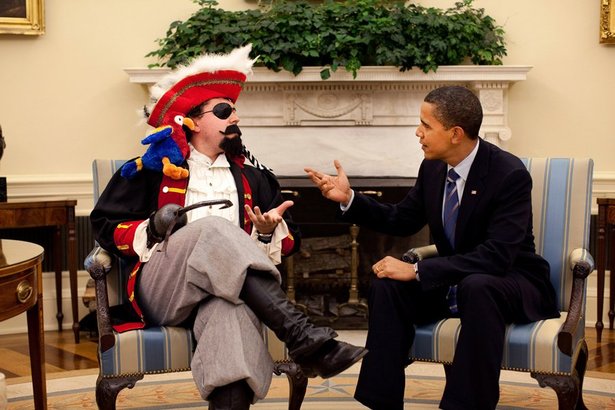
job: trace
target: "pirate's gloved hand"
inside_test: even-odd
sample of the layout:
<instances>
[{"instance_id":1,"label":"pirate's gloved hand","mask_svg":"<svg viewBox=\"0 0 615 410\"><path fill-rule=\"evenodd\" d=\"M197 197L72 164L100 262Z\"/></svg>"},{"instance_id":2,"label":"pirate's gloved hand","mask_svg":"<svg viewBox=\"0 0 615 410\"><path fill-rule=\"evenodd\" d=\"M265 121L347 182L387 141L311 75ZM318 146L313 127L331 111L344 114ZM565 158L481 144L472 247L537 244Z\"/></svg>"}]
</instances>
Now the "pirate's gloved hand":
<instances>
[{"instance_id":1,"label":"pirate's gloved hand","mask_svg":"<svg viewBox=\"0 0 615 410\"><path fill-rule=\"evenodd\" d=\"M175 204L167 204L151 214L149 218L149 223L146 229L147 237L147 244L148 248L152 246L156 243L162 242L166 237L187 224L188 219L186 213L178 213L183 208L179 205Z\"/></svg>"}]
</instances>

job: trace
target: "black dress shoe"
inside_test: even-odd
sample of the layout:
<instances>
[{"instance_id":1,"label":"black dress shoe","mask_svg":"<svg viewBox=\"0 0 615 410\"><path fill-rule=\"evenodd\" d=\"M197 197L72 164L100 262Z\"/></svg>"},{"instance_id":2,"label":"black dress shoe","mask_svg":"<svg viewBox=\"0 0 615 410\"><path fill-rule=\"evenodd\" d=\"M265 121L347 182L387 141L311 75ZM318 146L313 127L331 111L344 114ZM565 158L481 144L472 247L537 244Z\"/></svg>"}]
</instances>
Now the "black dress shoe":
<instances>
[{"instance_id":1,"label":"black dress shoe","mask_svg":"<svg viewBox=\"0 0 615 410\"><path fill-rule=\"evenodd\" d=\"M330 378L342 372L363 358L367 354L368 350L363 347L354 346L348 343L332 339L324 344L318 351L304 359L296 361L301 367L304 374L308 377L314 377L319 376L322 378Z\"/></svg>"}]
</instances>

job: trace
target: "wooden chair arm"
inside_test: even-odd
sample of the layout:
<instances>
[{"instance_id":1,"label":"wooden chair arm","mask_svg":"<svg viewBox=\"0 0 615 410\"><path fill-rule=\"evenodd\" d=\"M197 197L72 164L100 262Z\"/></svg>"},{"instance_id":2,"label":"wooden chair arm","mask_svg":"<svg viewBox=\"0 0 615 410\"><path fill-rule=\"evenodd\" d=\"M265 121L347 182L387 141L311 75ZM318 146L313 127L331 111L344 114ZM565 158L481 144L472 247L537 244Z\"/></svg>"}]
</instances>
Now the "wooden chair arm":
<instances>
[{"instance_id":1,"label":"wooden chair arm","mask_svg":"<svg viewBox=\"0 0 615 410\"><path fill-rule=\"evenodd\" d=\"M95 291L97 310L97 320L100 348L103 352L114 346L115 340L111 320L106 277L112 267L113 256L96 244L93 250L89 253L84 262L84 266L95 282Z\"/></svg>"},{"instance_id":2,"label":"wooden chair arm","mask_svg":"<svg viewBox=\"0 0 615 410\"><path fill-rule=\"evenodd\" d=\"M423 246L410 249L403 254L402 260L409 263L415 263L421 260L429 258L438 256L438 251L435 245L433 244L431 245Z\"/></svg>"},{"instance_id":3,"label":"wooden chair arm","mask_svg":"<svg viewBox=\"0 0 615 410\"><path fill-rule=\"evenodd\" d=\"M572 356L574 347L572 344L583 314L583 305L585 286L585 281L589 274L593 271L594 263L592 256L585 249L576 249L570 254L569 262L573 275L573 282L567 318L562 327L558 336L558 347L561 351L569 356Z\"/></svg>"}]
</instances>

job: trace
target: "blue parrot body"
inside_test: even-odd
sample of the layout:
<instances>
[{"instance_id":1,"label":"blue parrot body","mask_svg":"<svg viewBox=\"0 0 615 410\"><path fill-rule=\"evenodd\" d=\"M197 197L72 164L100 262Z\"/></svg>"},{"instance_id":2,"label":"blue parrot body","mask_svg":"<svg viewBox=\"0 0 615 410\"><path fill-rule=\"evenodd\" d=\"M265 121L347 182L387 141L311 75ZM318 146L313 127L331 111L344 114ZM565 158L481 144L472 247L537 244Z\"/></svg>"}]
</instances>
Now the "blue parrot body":
<instances>
[{"instance_id":1,"label":"blue parrot body","mask_svg":"<svg viewBox=\"0 0 615 410\"><path fill-rule=\"evenodd\" d=\"M140 142L144 145L150 145L145 153L136 159L127 163L122 167L121 174L124 177L129 179L134 177L142 168L161 172L174 179L183 179L188 177L188 170L180 166L189 153L189 149L184 132L180 125L175 126L171 125L166 125L157 128L149 135Z\"/></svg>"}]
</instances>

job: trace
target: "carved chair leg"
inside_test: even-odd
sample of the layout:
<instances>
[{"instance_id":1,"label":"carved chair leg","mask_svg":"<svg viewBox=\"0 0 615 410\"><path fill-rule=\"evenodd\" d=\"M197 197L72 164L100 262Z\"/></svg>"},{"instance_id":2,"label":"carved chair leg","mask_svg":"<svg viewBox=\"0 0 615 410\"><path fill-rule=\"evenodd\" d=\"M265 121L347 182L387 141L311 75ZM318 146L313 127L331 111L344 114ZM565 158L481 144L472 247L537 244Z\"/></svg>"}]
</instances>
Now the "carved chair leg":
<instances>
[{"instance_id":1,"label":"carved chair leg","mask_svg":"<svg viewBox=\"0 0 615 410\"><path fill-rule=\"evenodd\" d=\"M541 387L550 387L556 392L558 399L558 406L560 410L576 409L581 410L587 409L583 401L582 394L583 381L586 369L588 358L588 351L586 342L584 340L572 374L568 376L562 375L551 375L531 373L531 376L536 379Z\"/></svg>"},{"instance_id":2,"label":"carved chair leg","mask_svg":"<svg viewBox=\"0 0 615 410\"><path fill-rule=\"evenodd\" d=\"M557 407L561 410L567 410L574 409L579 392L579 380L572 375L568 376L561 375L541 374L531 373L532 377L536 379L541 387L551 387L556 392L559 406Z\"/></svg>"},{"instance_id":3,"label":"carved chair leg","mask_svg":"<svg viewBox=\"0 0 615 410\"><path fill-rule=\"evenodd\" d=\"M577 374L579 378L579 394L576 407L577 410L584 410L588 408L584 405L583 397L583 386L584 378L587 366L588 358L589 357L587 344L585 340L583 340L575 368Z\"/></svg>"},{"instance_id":4,"label":"carved chair leg","mask_svg":"<svg viewBox=\"0 0 615 410\"><path fill-rule=\"evenodd\" d=\"M300 366L292 362L279 362L274 365L274 373L278 375L285 373L289 382L289 403L288 410L300 410L302 404L305 396L308 382L308 379L301 370Z\"/></svg>"},{"instance_id":5,"label":"carved chair leg","mask_svg":"<svg viewBox=\"0 0 615 410\"><path fill-rule=\"evenodd\" d=\"M115 378L102 378L99 374L96 384L96 400L99 410L116 410L116 401L118 393L123 389L127 387L129 388L133 388L138 380L143 379L143 375L119 377Z\"/></svg>"}]
</instances>

